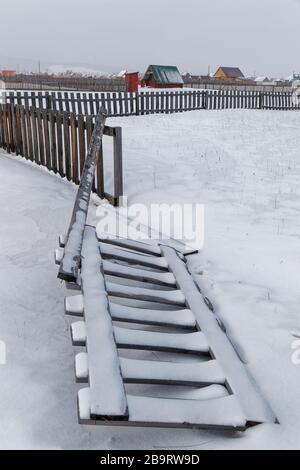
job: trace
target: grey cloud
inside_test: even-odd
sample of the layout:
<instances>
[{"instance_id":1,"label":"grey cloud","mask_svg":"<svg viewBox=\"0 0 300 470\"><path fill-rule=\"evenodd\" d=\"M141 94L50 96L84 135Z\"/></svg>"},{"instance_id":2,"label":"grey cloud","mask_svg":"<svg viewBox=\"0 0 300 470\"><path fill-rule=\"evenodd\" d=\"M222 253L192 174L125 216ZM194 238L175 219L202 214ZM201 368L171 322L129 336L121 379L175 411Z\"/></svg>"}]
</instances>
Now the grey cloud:
<instances>
[{"instance_id":1,"label":"grey cloud","mask_svg":"<svg viewBox=\"0 0 300 470\"><path fill-rule=\"evenodd\" d=\"M300 31L298 20L300 13L300 2L295 0L79 0L10 0L1 5L2 20L0 32L1 54L14 58L11 63L20 62L24 59L33 59L26 64L35 63L40 58L45 65L51 63L80 64L96 64L110 70L125 68L142 70L150 63L173 63L178 65L182 72L206 73L209 65L213 69L220 65L240 66L246 74L288 75L294 70L300 71L300 65L297 60ZM0 57L0 67L10 61Z\"/></svg>"}]
</instances>

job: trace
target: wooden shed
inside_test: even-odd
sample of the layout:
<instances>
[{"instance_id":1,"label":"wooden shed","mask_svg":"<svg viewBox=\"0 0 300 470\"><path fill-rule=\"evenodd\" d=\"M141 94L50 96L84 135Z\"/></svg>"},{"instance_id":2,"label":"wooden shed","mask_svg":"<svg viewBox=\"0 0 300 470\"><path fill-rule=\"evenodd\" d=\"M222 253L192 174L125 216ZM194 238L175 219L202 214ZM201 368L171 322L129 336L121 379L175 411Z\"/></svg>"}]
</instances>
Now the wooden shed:
<instances>
[{"instance_id":1,"label":"wooden shed","mask_svg":"<svg viewBox=\"0 0 300 470\"><path fill-rule=\"evenodd\" d=\"M119 77L126 81L127 85L127 91L129 92L133 92L137 93L138 92L139 80L139 72L129 72L125 70L119 73L118 76Z\"/></svg>"},{"instance_id":2,"label":"wooden shed","mask_svg":"<svg viewBox=\"0 0 300 470\"><path fill-rule=\"evenodd\" d=\"M237 80L237 81L245 78L243 74L239 68L235 67L219 67L215 73L214 78L225 80L229 80L232 81Z\"/></svg>"},{"instance_id":3,"label":"wooden shed","mask_svg":"<svg viewBox=\"0 0 300 470\"><path fill-rule=\"evenodd\" d=\"M183 88L184 82L182 77L177 67L175 66L154 65L150 65L147 70L143 78L142 82L142 86L145 86L155 88Z\"/></svg>"}]
</instances>

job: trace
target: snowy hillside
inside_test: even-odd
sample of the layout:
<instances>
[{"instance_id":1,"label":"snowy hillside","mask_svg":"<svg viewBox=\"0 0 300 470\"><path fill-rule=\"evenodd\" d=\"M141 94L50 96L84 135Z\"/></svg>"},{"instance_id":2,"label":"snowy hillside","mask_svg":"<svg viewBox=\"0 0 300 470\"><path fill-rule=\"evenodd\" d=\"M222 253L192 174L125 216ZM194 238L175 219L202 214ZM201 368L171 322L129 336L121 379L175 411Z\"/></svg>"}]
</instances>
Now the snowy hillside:
<instances>
[{"instance_id":1,"label":"snowy hillside","mask_svg":"<svg viewBox=\"0 0 300 470\"><path fill-rule=\"evenodd\" d=\"M71 71L76 74L79 74L85 76L91 76L96 77L107 76L108 74L100 70L95 68L82 66L78 65L52 65L47 68L48 73L53 74L58 74L65 73L69 71Z\"/></svg>"}]
</instances>

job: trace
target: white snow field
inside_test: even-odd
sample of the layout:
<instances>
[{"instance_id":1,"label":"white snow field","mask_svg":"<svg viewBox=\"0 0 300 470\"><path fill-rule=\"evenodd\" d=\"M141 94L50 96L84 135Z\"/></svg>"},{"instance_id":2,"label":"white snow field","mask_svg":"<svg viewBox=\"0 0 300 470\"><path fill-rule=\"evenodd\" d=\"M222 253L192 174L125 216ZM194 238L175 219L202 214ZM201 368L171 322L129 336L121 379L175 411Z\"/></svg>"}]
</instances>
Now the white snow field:
<instances>
[{"instance_id":1,"label":"white snow field","mask_svg":"<svg viewBox=\"0 0 300 470\"><path fill-rule=\"evenodd\" d=\"M65 232L69 222L75 194L74 186L23 160L1 153L0 158L0 240L1 252L0 289L0 339L7 344L7 365L0 367L0 448L107 449L183 449L300 448L300 398L299 391L300 367L292 363L292 344L300 333L298 268L300 256L300 114L292 112L227 110L223 111L198 111L174 115L163 115L110 119L109 124L123 126L125 190L130 202L196 202L206 204L206 238L203 252L191 260L200 286L216 307L216 312L225 323L231 340L273 409L280 423L263 425L238 434L190 430L86 427L77 425L76 397L78 389L84 387L74 383L74 352L70 342L69 321L65 316L63 304L65 289L56 278L57 272L53 257L58 235ZM91 217L93 221L96 205L91 203Z\"/></svg>"}]
</instances>

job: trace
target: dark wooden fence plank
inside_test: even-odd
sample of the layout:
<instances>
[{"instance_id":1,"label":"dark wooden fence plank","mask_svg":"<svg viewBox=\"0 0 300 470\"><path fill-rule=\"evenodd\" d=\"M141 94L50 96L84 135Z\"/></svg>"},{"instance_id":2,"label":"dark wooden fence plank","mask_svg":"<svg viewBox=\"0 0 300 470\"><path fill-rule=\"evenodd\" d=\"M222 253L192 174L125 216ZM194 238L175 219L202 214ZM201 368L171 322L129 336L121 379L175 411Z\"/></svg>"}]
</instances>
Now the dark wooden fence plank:
<instances>
[{"instance_id":1,"label":"dark wooden fence plank","mask_svg":"<svg viewBox=\"0 0 300 470\"><path fill-rule=\"evenodd\" d=\"M72 146L71 144L72 162L72 180L77 184L78 184L80 179L79 176L79 172L78 151L78 141L77 137L76 118L76 114L72 113L71 112L70 118L71 134L71 138Z\"/></svg>"},{"instance_id":2,"label":"dark wooden fence plank","mask_svg":"<svg viewBox=\"0 0 300 470\"><path fill-rule=\"evenodd\" d=\"M43 110L42 114L43 122L44 138L45 146L45 150L46 166L50 171L52 167L51 161L50 146L49 126L49 121L48 112L47 110Z\"/></svg>"},{"instance_id":3,"label":"dark wooden fence plank","mask_svg":"<svg viewBox=\"0 0 300 470\"><path fill-rule=\"evenodd\" d=\"M36 117L36 113L35 108L31 107L30 109L31 123L32 128L33 144L33 149L34 161L37 163L39 163L39 154L38 137L37 128Z\"/></svg>"},{"instance_id":4,"label":"dark wooden fence plank","mask_svg":"<svg viewBox=\"0 0 300 470\"><path fill-rule=\"evenodd\" d=\"M64 150L65 168L66 178L70 181L71 181L72 175L71 163L70 142L69 119L69 115L66 111L63 114L63 122L64 142Z\"/></svg>"},{"instance_id":5,"label":"dark wooden fence plank","mask_svg":"<svg viewBox=\"0 0 300 470\"><path fill-rule=\"evenodd\" d=\"M57 112L55 114L56 121L57 137L57 155L58 167L58 171L61 177L65 177L64 153L63 148L63 142L62 121L62 117L61 113Z\"/></svg>"},{"instance_id":6,"label":"dark wooden fence plank","mask_svg":"<svg viewBox=\"0 0 300 470\"><path fill-rule=\"evenodd\" d=\"M23 156L27 159L29 158L28 153L28 146L27 131L26 126L25 109L22 105L20 108L21 116L21 127L23 146ZM9 147L9 151L10 153L10 149Z\"/></svg>"},{"instance_id":7,"label":"dark wooden fence plank","mask_svg":"<svg viewBox=\"0 0 300 470\"><path fill-rule=\"evenodd\" d=\"M84 118L81 114L78 117L78 132L79 152L79 175L81 179L81 177L84 165L86 152L85 131Z\"/></svg>"},{"instance_id":8,"label":"dark wooden fence plank","mask_svg":"<svg viewBox=\"0 0 300 470\"><path fill-rule=\"evenodd\" d=\"M50 140L51 158L51 162L52 164L51 169L55 172L53 173L57 173L58 168L57 161L57 142L56 123L55 112L50 110L49 114L50 128Z\"/></svg>"},{"instance_id":9,"label":"dark wooden fence plank","mask_svg":"<svg viewBox=\"0 0 300 470\"><path fill-rule=\"evenodd\" d=\"M43 128L42 117L42 113L40 109L38 109L36 110L37 116L37 126L38 130L39 150L39 156L38 163L42 165L45 165L45 161L44 157L45 153L44 148L44 137Z\"/></svg>"},{"instance_id":10,"label":"dark wooden fence plank","mask_svg":"<svg viewBox=\"0 0 300 470\"><path fill-rule=\"evenodd\" d=\"M33 160L34 162L33 140L32 128L31 121L31 116L30 111L28 106L25 110L26 123L28 140L28 156L32 162Z\"/></svg>"}]
</instances>

